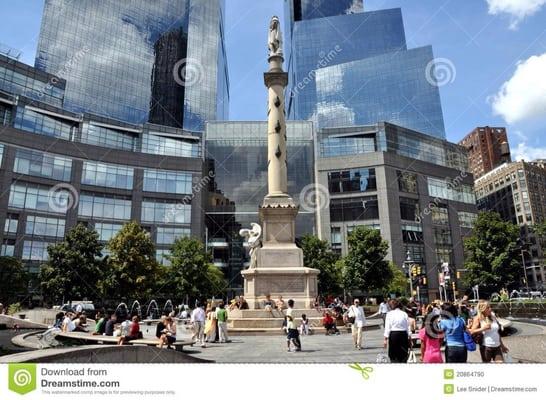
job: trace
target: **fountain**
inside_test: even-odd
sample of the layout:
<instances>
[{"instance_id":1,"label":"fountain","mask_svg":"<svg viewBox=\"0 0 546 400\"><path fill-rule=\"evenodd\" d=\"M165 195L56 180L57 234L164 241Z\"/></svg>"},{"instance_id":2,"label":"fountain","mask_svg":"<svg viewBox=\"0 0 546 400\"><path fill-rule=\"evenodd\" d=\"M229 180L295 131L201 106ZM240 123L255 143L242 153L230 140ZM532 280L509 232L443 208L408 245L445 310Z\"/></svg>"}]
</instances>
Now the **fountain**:
<instances>
[{"instance_id":1,"label":"fountain","mask_svg":"<svg viewBox=\"0 0 546 400\"><path fill-rule=\"evenodd\" d=\"M162 315L168 315L172 312L174 308L173 309L173 304L171 300L169 299L168 299L165 304L163 308L163 312Z\"/></svg>"},{"instance_id":2,"label":"fountain","mask_svg":"<svg viewBox=\"0 0 546 400\"><path fill-rule=\"evenodd\" d=\"M146 311L146 317L148 320L155 319L159 318L159 308L156 301L153 299L152 299L149 304ZM154 314L150 314L150 310L152 309L152 305L155 305L155 312Z\"/></svg>"},{"instance_id":3,"label":"fountain","mask_svg":"<svg viewBox=\"0 0 546 400\"><path fill-rule=\"evenodd\" d=\"M136 314L141 320L142 318L141 311L141 307L139 302L137 301L139 300L135 300L132 304L129 314L131 316L136 315L132 313L135 308L137 312Z\"/></svg>"}]
</instances>

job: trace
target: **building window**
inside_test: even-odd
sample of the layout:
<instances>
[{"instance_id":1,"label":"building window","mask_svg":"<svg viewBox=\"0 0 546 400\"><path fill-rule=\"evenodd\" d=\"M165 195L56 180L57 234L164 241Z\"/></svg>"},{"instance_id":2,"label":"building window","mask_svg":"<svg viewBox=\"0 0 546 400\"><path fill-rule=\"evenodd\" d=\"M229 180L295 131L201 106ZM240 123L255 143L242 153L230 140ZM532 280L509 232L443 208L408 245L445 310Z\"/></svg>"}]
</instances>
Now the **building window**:
<instances>
[{"instance_id":1,"label":"building window","mask_svg":"<svg viewBox=\"0 0 546 400\"><path fill-rule=\"evenodd\" d=\"M156 244L173 244L175 240L181 237L190 237L190 229L188 228L161 227L157 227L157 235Z\"/></svg>"},{"instance_id":2,"label":"building window","mask_svg":"<svg viewBox=\"0 0 546 400\"><path fill-rule=\"evenodd\" d=\"M133 186L133 168L118 165L99 163L100 162L84 161L83 166L82 177L81 184L105 187L124 189L130 190Z\"/></svg>"},{"instance_id":3,"label":"building window","mask_svg":"<svg viewBox=\"0 0 546 400\"><path fill-rule=\"evenodd\" d=\"M4 233L11 233L13 234L18 233L17 232L19 217L17 214L8 214L6 218L5 223Z\"/></svg>"},{"instance_id":4,"label":"building window","mask_svg":"<svg viewBox=\"0 0 546 400\"><path fill-rule=\"evenodd\" d=\"M25 232L28 235L40 236L59 237L64 237L65 225L65 220L63 219L42 217L38 216L28 216L26 221Z\"/></svg>"},{"instance_id":5,"label":"building window","mask_svg":"<svg viewBox=\"0 0 546 400\"><path fill-rule=\"evenodd\" d=\"M187 204L156 200L144 200L142 203L142 221L155 223L190 224L191 222L191 205Z\"/></svg>"},{"instance_id":6,"label":"building window","mask_svg":"<svg viewBox=\"0 0 546 400\"><path fill-rule=\"evenodd\" d=\"M23 251L22 258L23 260L38 261L46 261L48 258L47 246L55 244L54 243L39 241L24 241L23 246Z\"/></svg>"},{"instance_id":7,"label":"building window","mask_svg":"<svg viewBox=\"0 0 546 400\"><path fill-rule=\"evenodd\" d=\"M81 137L81 142L104 147L126 150L133 151L136 149L137 136L136 133L132 133L125 131L111 129L87 123L85 123L82 130Z\"/></svg>"},{"instance_id":8,"label":"building window","mask_svg":"<svg viewBox=\"0 0 546 400\"><path fill-rule=\"evenodd\" d=\"M113 237L121 230L123 226L122 224L102 223L95 223L94 227L99 235L99 241L109 241Z\"/></svg>"},{"instance_id":9,"label":"building window","mask_svg":"<svg viewBox=\"0 0 546 400\"><path fill-rule=\"evenodd\" d=\"M12 112L12 108L2 103L0 103L0 125L10 125ZM0 81L1 83L1 79L0 77Z\"/></svg>"},{"instance_id":10,"label":"building window","mask_svg":"<svg viewBox=\"0 0 546 400\"><path fill-rule=\"evenodd\" d=\"M197 141L180 139L161 136L145 133L142 140L142 152L145 153L169 156L188 157L200 157L200 145Z\"/></svg>"},{"instance_id":11,"label":"building window","mask_svg":"<svg viewBox=\"0 0 546 400\"><path fill-rule=\"evenodd\" d=\"M156 261L160 264L164 266L169 266L171 265L171 261L167 258L171 254L170 250L164 249L157 249L156 252Z\"/></svg>"},{"instance_id":12,"label":"building window","mask_svg":"<svg viewBox=\"0 0 546 400\"><path fill-rule=\"evenodd\" d=\"M76 128L77 123L46 115L33 111L25 107L18 109L14 123L15 128L38 134L54 137L66 140L71 140L72 136L72 131Z\"/></svg>"},{"instance_id":13,"label":"building window","mask_svg":"<svg viewBox=\"0 0 546 400\"><path fill-rule=\"evenodd\" d=\"M375 168L369 169L356 169L332 172L328 173L328 181L330 193L340 193L363 192L377 190L376 181Z\"/></svg>"},{"instance_id":14,"label":"building window","mask_svg":"<svg viewBox=\"0 0 546 400\"><path fill-rule=\"evenodd\" d=\"M436 205L431 208L431 214L432 222L433 224L442 225L448 225L449 223L449 216L447 207L442 205Z\"/></svg>"},{"instance_id":15,"label":"building window","mask_svg":"<svg viewBox=\"0 0 546 400\"><path fill-rule=\"evenodd\" d=\"M330 239L332 250L338 253L340 253L342 248L342 239L341 228L339 227L331 227L331 235Z\"/></svg>"},{"instance_id":16,"label":"building window","mask_svg":"<svg viewBox=\"0 0 546 400\"><path fill-rule=\"evenodd\" d=\"M131 215L131 200L121 197L108 197L102 194L82 193L79 200L79 208L78 215L86 217L125 220L129 220Z\"/></svg>"},{"instance_id":17,"label":"building window","mask_svg":"<svg viewBox=\"0 0 546 400\"><path fill-rule=\"evenodd\" d=\"M420 216L420 211L419 207L418 200L409 198L400 197L400 211L402 220L413 221L418 221Z\"/></svg>"},{"instance_id":18,"label":"building window","mask_svg":"<svg viewBox=\"0 0 546 400\"><path fill-rule=\"evenodd\" d=\"M4 239L2 243L2 245L0 253L1 256L8 256L13 257L14 255L16 239Z\"/></svg>"},{"instance_id":19,"label":"building window","mask_svg":"<svg viewBox=\"0 0 546 400\"><path fill-rule=\"evenodd\" d=\"M371 136L363 136L351 137L329 137L322 140L320 143L321 157L333 157L368 153L377 151L376 148L376 144L375 135Z\"/></svg>"},{"instance_id":20,"label":"building window","mask_svg":"<svg viewBox=\"0 0 546 400\"><path fill-rule=\"evenodd\" d=\"M425 259L425 249L424 245L414 244L405 244L406 255L407 254L409 250L409 256L411 260L412 261L418 263L423 263L424 265Z\"/></svg>"},{"instance_id":21,"label":"building window","mask_svg":"<svg viewBox=\"0 0 546 400\"><path fill-rule=\"evenodd\" d=\"M435 244L438 245L450 245L452 244L452 240L451 233L449 229L449 228L434 227L434 232Z\"/></svg>"},{"instance_id":22,"label":"building window","mask_svg":"<svg viewBox=\"0 0 546 400\"><path fill-rule=\"evenodd\" d=\"M477 214L468 212L464 212L460 211L462 212L458 212L458 217L460 226L466 228L473 228L474 224L477 219Z\"/></svg>"},{"instance_id":23,"label":"building window","mask_svg":"<svg viewBox=\"0 0 546 400\"><path fill-rule=\"evenodd\" d=\"M72 160L68 158L49 154L38 151L30 150L17 149L14 165L14 172L27 175L42 177L69 182L71 177Z\"/></svg>"},{"instance_id":24,"label":"building window","mask_svg":"<svg viewBox=\"0 0 546 400\"><path fill-rule=\"evenodd\" d=\"M417 175L406 171L401 171L397 170L397 175L399 190L402 192L418 194L417 183Z\"/></svg>"},{"instance_id":25,"label":"building window","mask_svg":"<svg viewBox=\"0 0 546 400\"><path fill-rule=\"evenodd\" d=\"M428 187L429 197L438 198L455 201L471 204L475 204L475 196L472 187L468 185L458 184L444 180L428 177Z\"/></svg>"},{"instance_id":26,"label":"building window","mask_svg":"<svg viewBox=\"0 0 546 400\"><path fill-rule=\"evenodd\" d=\"M1 166L3 158L4 149L4 145L2 144L0 144L0 166ZM0 105L1 107L1 102Z\"/></svg>"},{"instance_id":27,"label":"building window","mask_svg":"<svg viewBox=\"0 0 546 400\"><path fill-rule=\"evenodd\" d=\"M379 219L379 213L377 197L373 196L368 197L363 197L343 199L332 199L330 202L330 220L333 222L346 222L362 220Z\"/></svg>"},{"instance_id":28,"label":"building window","mask_svg":"<svg viewBox=\"0 0 546 400\"><path fill-rule=\"evenodd\" d=\"M439 264L446 262L450 265L453 265L453 255L452 248L450 247L437 247L435 251L436 257L436 263Z\"/></svg>"},{"instance_id":29,"label":"building window","mask_svg":"<svg viewBox=\"0 0 546 400\"><path fill-rule=\"evenodd\" d=\"M146 169L144 172L143 191L151 192L181 194L188 194L192 193L192 173L163 170L158 170Z\"/></svg>"},{"instance_id":30,"label":"building window","mask_svg":"<svg viewBox=\"0 0 546 400\"><path fill-rule=\"evenodd\" d=\"M402 237L404 243L423 243L423 235L422 228L420 224L402 224L401 228L402 230Z\"/></svg>"},{"instance_id":31,"label":"building window","mask_svg":"<svg viewBox=\"0 0 546 400\"><path fill-rule=\"evenodd\" d=\"M54 213L65 213L65 209L60 205L69 205L72 201L71 197L73 195L67 190L57 191L54 193L51 192L50 188L46 187L22 183L13 183L11 186L9 201L9 207L13 208L43 211Z\"/></svg>"}]
</instances>

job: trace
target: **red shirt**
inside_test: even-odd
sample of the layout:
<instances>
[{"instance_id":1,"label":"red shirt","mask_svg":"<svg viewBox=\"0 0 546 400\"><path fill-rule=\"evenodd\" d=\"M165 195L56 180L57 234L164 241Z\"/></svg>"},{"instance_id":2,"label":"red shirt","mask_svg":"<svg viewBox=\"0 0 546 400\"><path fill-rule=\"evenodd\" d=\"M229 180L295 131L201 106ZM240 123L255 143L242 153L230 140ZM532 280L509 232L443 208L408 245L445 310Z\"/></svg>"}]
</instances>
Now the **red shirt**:
<instances>
[{"instance_id":1,"label":"red shirt","mask_svg":"<svg viewBox=\"0 0 546 400\"><path fill-rule=\"evenodd\" d=\"M135 337L138 335L139 331L139 323L137 322L132 322L129 331L129 336L134 337Z\"/></svg>"},{"instance_id":2,"label":"red shirt","mask_svg":"<svg viewBox=\"0 0 546 400\"><path fill-rule=\"evenodd\" d=\"M323 324L331 324L333 323L333 319L328 313L325 317L324 315L323 322Z\"/></svg>"}]
</instances>

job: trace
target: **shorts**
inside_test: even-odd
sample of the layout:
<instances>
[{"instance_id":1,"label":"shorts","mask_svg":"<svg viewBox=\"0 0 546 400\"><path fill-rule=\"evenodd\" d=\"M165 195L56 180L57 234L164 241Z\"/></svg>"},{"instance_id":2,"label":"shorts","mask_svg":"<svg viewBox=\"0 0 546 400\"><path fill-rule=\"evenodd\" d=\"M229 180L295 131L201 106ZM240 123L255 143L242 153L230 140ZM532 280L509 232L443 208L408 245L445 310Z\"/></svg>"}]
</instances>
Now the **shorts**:
<instances>
[{"instance_id":1,"label":"shorts","mask_svg":"<svg viewBox=\"0 0 546 400\"><path fill-rule=\"evenodd\" d=\"M489 363L492 361L503 361L504 357L500 346L496 347L485 347L484 352L484 357L483 361L487 363Z\"/></svg>"},{"instance_id":2,"label":"shorts","mask_svg":"<svg viewBox=\"0 0 546 400\"><path fill-rule=\"evenodd\" d=\"M168 344L174 344L172 343L176 342L176 337L174 336L166 336L166 337Z\"/></svg>"},{"instance_id":3,"label":"shorts","mask_svg":"<svg viewBox=\"0 0 546 400\"><path fill-rule=\"evenodd\" d=\"M296 329L288 329L287 338L287 340L296 339L299 337L299 331Z\"/></svg>"}]
</instances>

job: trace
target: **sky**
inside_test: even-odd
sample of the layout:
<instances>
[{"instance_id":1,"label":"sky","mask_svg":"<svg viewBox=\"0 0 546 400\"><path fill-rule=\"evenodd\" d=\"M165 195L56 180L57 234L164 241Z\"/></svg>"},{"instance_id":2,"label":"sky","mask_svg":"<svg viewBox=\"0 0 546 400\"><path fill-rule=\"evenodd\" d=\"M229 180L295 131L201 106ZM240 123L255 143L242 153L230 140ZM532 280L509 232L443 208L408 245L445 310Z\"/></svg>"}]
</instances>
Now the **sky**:
<instances>
[{"instance_id":1,"label":"sky","mask_svg":"<svg viewBox=\"0 0 546 400\"><path fill-rule=\"evenodd\" d=\"M445 73L440 89L448 141L457 142L477 126L505 126L508 130L513 160L546 158L546 0L364 0L366 11L398 7L402 9L409 49L432 44L435 57ZM272 14L284 19L283 0L226 0L226 44L230 78L230 120L265 120L266 91L263 82L263 73L266 69L267 43L267 27ZM21 61L33 65L40 27L43 0L0 0L1 19L0 32L0 43L22 51Z\"/></svg>"}]
</instances>

